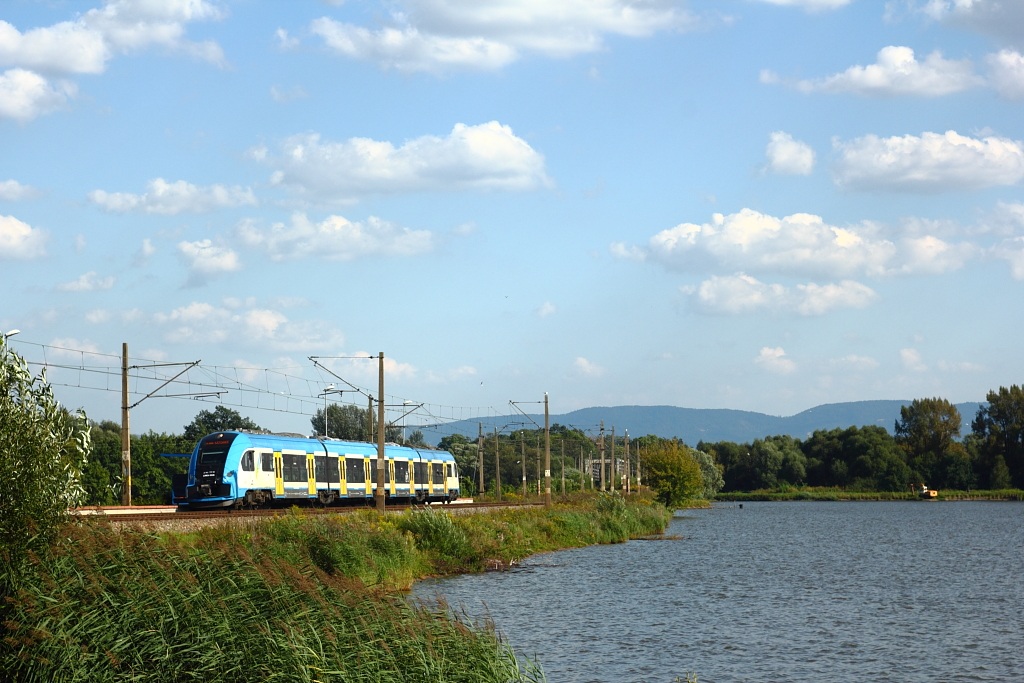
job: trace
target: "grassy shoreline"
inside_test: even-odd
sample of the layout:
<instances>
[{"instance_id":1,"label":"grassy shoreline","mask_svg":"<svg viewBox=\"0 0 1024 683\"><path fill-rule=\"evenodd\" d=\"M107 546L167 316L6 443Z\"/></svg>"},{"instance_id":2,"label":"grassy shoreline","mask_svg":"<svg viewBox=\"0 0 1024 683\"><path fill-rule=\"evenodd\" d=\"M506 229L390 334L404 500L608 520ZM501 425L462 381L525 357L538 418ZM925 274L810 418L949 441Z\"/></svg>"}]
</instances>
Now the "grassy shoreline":
<instances>
[{"instance_id":1,"label":"grassy shoreline","mask_svg":"<svg viewBox=\"0 0 1024 683\"><path fill-rule=\"evenodd\" d=\"M664 531L670 512L646 499L606 495L582 497L567 505L464 515L424 509L381 518L371 512L334 516L311 516L298 511L275 520L250 520L181 533L159 533L141 526L119 529L96 519L66 528L65 543L48 557L33 557L29 571L16 582L8 580L1 611L0 669L15 681L303 681L540 681L544 675L528 662L518 661L511 647L486 625L468 624L441 608L430 610L408 604L401 593L421 577L506 567L534 553L600 543L615 543Z\"/></svg>"},{"instance_id":2,"label":"grassy shoreline","mask_svg":"<svg viewBox=\"0 0 1024 683\"><path fill-rule=\"evenodd\" d=\"M922 501L917 494L909 492L861 492L836 489L821 489L815 488L783 491L721 492L716 496L716 501L742 502L751 501ZM937 501L1024 501L1024 491L1017 489L1008 490L983 491L938 490Z\"/></svg>"}]
</instances>

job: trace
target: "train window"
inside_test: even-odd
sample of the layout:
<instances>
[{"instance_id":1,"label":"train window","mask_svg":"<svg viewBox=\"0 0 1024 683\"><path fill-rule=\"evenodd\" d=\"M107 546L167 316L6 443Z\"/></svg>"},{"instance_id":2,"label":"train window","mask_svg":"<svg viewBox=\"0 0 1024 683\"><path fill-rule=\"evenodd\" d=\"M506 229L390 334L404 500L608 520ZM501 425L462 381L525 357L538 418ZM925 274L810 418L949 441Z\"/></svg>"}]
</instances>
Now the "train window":
<instances>
[{"instance_id":1,"label":"train window","mask_svg":"<svg viewBox=\"0 0 1024 683\"><path fill-rule=\"evenodd\" d=\"M444 479L444 467L443 463L432 463L432 469L433 483L438 484L442 483Z\"/></svg>"},{"instance_id":2,"label":"train window","mask_svg":"<svg viewBox=\"0 0 1024 683\"><path fill-rule=\"evenodd\" d=\"M274 471L273 459L273 455L269 452L261 453L261 470L264 472L270 472Z\"/></svg>"},{"instance_id":3,"label":"train window","mask_svg":"<svg viewBox=\"0 0 1024 683\"><path fill-rule=\"evenodd\" d=\"M406 461L395 461L394 465L395 467L395 479L398 484L409 484L409 463Z\"/></svg>"},{"instance_id":4,"label":"train window","mask_svg":"<svg viewBox=\"0 0 1024 683\"><path fill-rule=\"evenodd\" d=\"M416 462L414 465L414 470L415 482L418 486L426 483L427 474L426 463L420 462Z\"/></svg>"},{"instance_id":5,"label":"train window","mask_svg":"<svg viewBox=\"0 0 1024 683\"><path fill-rule=\"evenodd\" d=\"M348 484L360 484L365 482L364 460L361 458L346 458L346 476Z\"/></svg>"},{"instance_id":6,"label":"train window","mask_svg":"<svg viewBox=\"0 0 1024 683\"><path fill-rule=\"evenodd\" d=\"M283 476L284 481L295 482L303 482L308 481L308 477L306 461L306 454L297 455L289 454L283 454L283 463L284 467Z\"/></svg>"},{"instance_id":7,"label":"train window","mask_svg":"<svg viewBox=\"0 0 1024 683\"><path fill-rule=\"evenodd\" d=\"M242 471L251 472L255 470L254 451L246 451L243 455L241 459L241 467Z\"/></svg>"},{"instance_id":8,"label":"train window","mask_svg":"<svg viewBox=\"0 0 1024 683\"><path fill-rule=\"evenodd\" d=\"M315 470L315 478L317 482L340 483L340 474L338 458L323 456L317 456L314 458Z\"/></svg>"}]
</instances>

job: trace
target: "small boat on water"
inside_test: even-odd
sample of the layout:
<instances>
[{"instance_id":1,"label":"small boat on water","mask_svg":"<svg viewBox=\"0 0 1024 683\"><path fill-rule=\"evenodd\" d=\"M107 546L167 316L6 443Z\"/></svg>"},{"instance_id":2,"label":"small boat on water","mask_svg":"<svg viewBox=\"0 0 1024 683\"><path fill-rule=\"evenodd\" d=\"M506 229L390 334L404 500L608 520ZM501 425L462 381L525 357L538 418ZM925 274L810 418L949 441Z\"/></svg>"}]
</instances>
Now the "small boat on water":
<instances>
[{"instance_id":1,"label":"small boat on water","mask_svg":"<svg viewBox=\"0 0 1024 683\"><path fill-rule=\"evenodd\" d=\"M925 500L931 500L936 499L938 494L937 490L931 489L922 482L916 490L918 497Z\"/></svg>"}]
</instances>

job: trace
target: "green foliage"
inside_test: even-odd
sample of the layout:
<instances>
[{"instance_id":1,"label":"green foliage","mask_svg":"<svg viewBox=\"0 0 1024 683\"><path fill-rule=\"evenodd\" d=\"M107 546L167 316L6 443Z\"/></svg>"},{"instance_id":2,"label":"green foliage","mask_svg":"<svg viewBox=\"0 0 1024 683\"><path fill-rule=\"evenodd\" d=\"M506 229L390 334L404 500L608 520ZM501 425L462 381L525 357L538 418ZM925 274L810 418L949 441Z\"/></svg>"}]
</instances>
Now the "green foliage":
<instances>
[{"instance_id":1,"label":"green foliage","mask_svg":"<svg viewBox=\"0 0 1024 683\"><path fill-rule=\"evenodd\" d=\"M699 496L707 500L712 500L715 496L724 486L723 471L722 466L715 462L713 457L708 453L698 450L693 450L693 456L700 466L702 478L702 488Z\"/></svg>"},{"instance_id":2,"label":"green foliage","mask_svg":"<svg viewBox=\"0 0 1024 683\"><path fill-rule=\"evenodd\" d=\"M322 571L323 554L310 556L304 550L345 542L327 524L295 519L285 520L286 532L273 528L278 523L200 531L190 544L138 530L91 525L71 531L76 551L35 562L33 579L9 601L0 649L0 668L9 680L162 683L166 681L375 681L379 683L414 681L516 682L543 679L534 666L519 664L513 651L491 630L469 626L445 610L417 608L367 588L339 571Z\"/></svg>"},{"instance_id":3,"label":"green foliage","mask_svg":"<svg viewBox=\"0 0 1024 683\"><path fill-rule=\"evenodd\" d=\"M196 443L181 436L150 432L142 435L131 435L133 503L138 505L165 504L169 501L172 474L187 472L188 458L163 458L164 453L173 454L190 453ZM122 488L122 471L120 426L110 420L91 427L92 453L83 480L86 496L84 503L90 505L109 505L120 503Z\"/></svg>"},{"instance_id":4,"label":"green foliage","mask_svg":"<svg viewBox=\"0 0 1024 683\"><path fill-rule=\"evenodd\" d=\"M464 557L468 555L470 550L468 538L464 530L459 527L448 513L428 507L423 509L410 511L399 519L397 527L413 535L417 548L432 554L437 562L443 567L459 565Z\"/></svg>"},{"instance_id":5,"label":"green foliage","mask_svg":"<svg viewBox=\"0 0 1024 683\"><path fill-rule=\"evenodd\" d=\"M684 506L686 502L698 496L704 487L700 466L688 447L675 440L660 440L649 444L644 448L642 463L645 481L655 493L659 502L671 509Z\"/></svg>"},{"instance_id":6,"label":"green foliage","mask_svg":"<svg viewBox=\"0 0 1024 683\"><path fill-rule=\"evenodd\" d=\"M87 418L83 412L70 413L57 402L43 372L38 376L32 375L25 360L7 346L6 339L0 336L0 482L0 565L1 593L6 592L30 553L39 553L49 548L68 518L68 510L80 504L86 495L80 481L90 452L90 435Z\"/></svg>"},{"instance_id":7,"label":"green foliage","mask_svg":"<svg viewBox=\"0 0 1024 683\"><path fill-rule=\"evenodd\" d=\"M442 510L416 511L383 518L370 512L336 516L308 515L298 511L273 520L230 522L181 535L159 535L133 527L114 528L100 520L67 529L74 551L33 557L29 581L7 601L0 648L0 669L13 681L153 682L213 680L231 683L256 680L293 681L417 681L508 682L544 680L532 664L518 662L513 650L491 630L463 623L444 604L430 610L413 607L389 593L430 572L506 568L530 553L659 533L669 524L669 512L646 498L610 495L577 497L573 504L452 516Z\"/></svg>"},{"instance_id":8,"label":"green foliage","mask_svg":"<svg viewBox=\"0 0 1024 683\"><path fill-rule=\"evenodd\" d=\"M261 428L249 418L243 417L236 411L219 404L213 411L204 410L197 414L193 421L183 427L185 440L194 444L206 435L220 431L241 430L259 431Z\"/></svg>"},{"instance_id":9,"label":"green foliage","mask_svg":"<svg viewBox=\"0 0 1024 683\"><path fill-rule=\"evenodd\" d=\"M1014 486L1024 489L1024 387L1013 385L1008 388L1002 386L996 391L988 391L987 404L981 408L972 424L972 431L977 443L982 483L991 488L1001 488L1008 480Z\"/></svg>"},{"instance_id":10,"label":"green foliage","mask_svg":"<svg viewBox=\"0 0 1024 683\"><path fill-rule=\"evenodd\" d=\"M961 444L957 443L962 421L958 409L947 400L936 398L914 400L909 406L901 407L900 418L895 425L895 437L898 444L905 453L914 483L925 483L933 487L944 487L950 485L949 467L956 467L958 458L967 456Z\"/></svg>"}]
</instances>

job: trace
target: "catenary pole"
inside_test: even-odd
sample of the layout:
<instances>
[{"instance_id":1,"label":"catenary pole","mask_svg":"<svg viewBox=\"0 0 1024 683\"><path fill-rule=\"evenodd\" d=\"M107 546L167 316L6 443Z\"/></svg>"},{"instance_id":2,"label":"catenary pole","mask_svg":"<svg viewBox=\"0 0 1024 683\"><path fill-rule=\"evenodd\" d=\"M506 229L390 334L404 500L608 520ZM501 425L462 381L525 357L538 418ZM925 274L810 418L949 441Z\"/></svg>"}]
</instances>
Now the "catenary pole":
<instances>
[{"instance_id":1,"label":"catenary pole","mask_svg":"<svg viewBox=\"0 0 1024 683\"><path fill-rule=\"evenodd\" d=\"M545 485L544 502L546 506L550 507L552 503L551 486L551 463L550 440L549 403L547 391L544 396L545 422L544 430L545 442L545 460L544 473ZM564 459L563 461L563 494L564 492Z\"/></svg>"},{"instance_id":2,"label":"catenary pole","mask_svg":"<svg viewBox=\"0 0 1024 683\"><path fill-rule=\"evenodd\" d=\"M478 473L479 485L478 490L480 495L484 494L485 490L484 469L483 436L482 423L478 423L478 440L477 444L478 448Z\"/></svg>"},{"instance_id":3,"label":"catenary pole","mask_svg":"<svg viewBox=\"0 0 1024 683\"><path fill-rule=\"evenodd\" d=\"M121 434L122 456L122 505L131 506L131 448L129 422L129 412L128 353L128 345L125 341L122 346L122 416Z\"/></svg>"},{"instance_id":4,"label":"catenary pole","mask_svg":"<svg viewBox=\"0 0 1024 683\"><path fill-rule=\"evenodd\" d=\"M385 444L384 397L384 353L380 351L379 356L378 418L377 431L377 439L378 443L376 505L377 512L381 514L385 512Z\"/></svg>"}]
</instances>

